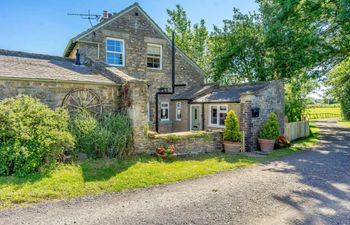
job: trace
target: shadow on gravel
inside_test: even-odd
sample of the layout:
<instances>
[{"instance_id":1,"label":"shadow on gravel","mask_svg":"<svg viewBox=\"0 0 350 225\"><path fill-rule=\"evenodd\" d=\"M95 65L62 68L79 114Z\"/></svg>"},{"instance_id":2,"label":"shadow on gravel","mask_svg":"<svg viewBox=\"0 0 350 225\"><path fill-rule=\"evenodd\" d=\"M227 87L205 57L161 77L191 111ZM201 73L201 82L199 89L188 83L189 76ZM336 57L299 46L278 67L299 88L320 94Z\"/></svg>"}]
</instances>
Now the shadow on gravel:
<instances>
[{"instance_id":1,"label":"shadow on gravel","mask_svg":"<svg viewBox=\"0 0 350 225\"><path fill-rule=\"evenodd\" d=\"M339 218L345 218L350 219L349 209L345 207L341 201L350 202L350 129L339 127L334 120L329 121L315 122L321 131L316 149L308 151L295 157L288 158L283 161L289 164L292 167L285 170L275 170L271 172L294 173L301 177L299 182L310 187L310 191L294 191L292 196L287 195L283 196L274 195L275 199L298 210L305 215L305 219L299 219L294 221L290 221L291 224L314 224L315 215L307 212L301 206L301 201L312 201L315 206L314 208L321 209L317 213L317 217L332 224L332 221L339 221ZM345 224L350 224L350 220L344 221L340 219Z\"/></svg>"}]
</instances>

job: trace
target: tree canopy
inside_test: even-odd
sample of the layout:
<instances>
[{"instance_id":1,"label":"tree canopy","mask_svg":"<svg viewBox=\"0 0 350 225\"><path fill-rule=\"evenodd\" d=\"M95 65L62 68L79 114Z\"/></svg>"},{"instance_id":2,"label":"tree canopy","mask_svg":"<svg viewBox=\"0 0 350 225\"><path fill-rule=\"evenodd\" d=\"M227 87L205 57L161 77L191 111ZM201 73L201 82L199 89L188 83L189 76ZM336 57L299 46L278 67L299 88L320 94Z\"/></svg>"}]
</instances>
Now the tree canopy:
<instances>
[{"instance_id":1,"label":"tree canopy","mask_svg":"<svg viewBox=\"0 0 350 225\"><path fill-rule=\"evenodd\" d=\"M192 59L206 72L208 72L209 66L208 44L209 36L204 19L201 19L199 23L192 26L190 20L189 20L185 11L180 5L176 5L176 8L172 10L167 10L169 18L167 19L166 30L168 36L171 37L173 31L175 34L175 41L177 46L186 54Z\"/></svg>"},{"instance_id":2,"label":"tree canopy","mask_svg":"<svg viewBox=\"0 0 350 225\"><path fill-rule=\"evenodd\" d=\"M325 78L333 67L350 56L350 0L305 0L301 1L289 0L257 0L259 11L246 14L241 13L238 9L234 9L232 18L223 21L222 29L215 25L212 33L208 35L204 20L192 27L191 22L183 8L177 5L175 10L168 10L169 18L167 28L168 36L174 29L176 37L176 43L208 73L211 80L225 84L246 82L265 81L276 79L286 79L286 113L291 121L299 120L305 108L306 95L311 92L317 82Z\"/></svg>"},{"instance_id":3,"label":"tree canopy","mask_svg":"<svg viewBox=\"0 0 350 225\"><path fill-rule=\"evenodd\" d=\"M340 63L331 70L329 79L328 84L330 84L333 88L331 89L331 93L335 96L340 103L343 116L346 120L350 120L350 57L349 57Z\"/></svg>"}]
</instances>

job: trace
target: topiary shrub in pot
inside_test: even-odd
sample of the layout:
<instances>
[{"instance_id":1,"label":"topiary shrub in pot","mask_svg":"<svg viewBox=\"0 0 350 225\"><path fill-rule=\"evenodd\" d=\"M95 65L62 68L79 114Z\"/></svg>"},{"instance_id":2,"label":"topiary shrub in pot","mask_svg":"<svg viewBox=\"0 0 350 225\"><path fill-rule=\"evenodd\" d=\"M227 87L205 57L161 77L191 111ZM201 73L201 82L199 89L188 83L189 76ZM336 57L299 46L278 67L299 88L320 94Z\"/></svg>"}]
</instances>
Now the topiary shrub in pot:
<instances>
[{"instance_id":1,"label":"topiary shrub in pot","mask_svg":"<svg viewBox=\"0 0 350 225\"><path fill-rule=\"evenodd\" d=\"M261 151L265 152L269 152L273 150L276 140L280 133L279 132L279 128L277 116L274 112L270 113L268 120L267 120L259 134L259 139L258 139Z\"/></svg>"},{"instance_id":2,"label":"topiary shrub in pot","mask_svg":"<svg viewBox=\"0 0 350 225\"><path fill-rule=\"evenodd\" d=\"M239 123L235 113L232 109L228 113L224 122L225 126L223 135L225 152L230 153L236 153L240 152L242 135L240 131Z\"/></svg>"}]
</instances>

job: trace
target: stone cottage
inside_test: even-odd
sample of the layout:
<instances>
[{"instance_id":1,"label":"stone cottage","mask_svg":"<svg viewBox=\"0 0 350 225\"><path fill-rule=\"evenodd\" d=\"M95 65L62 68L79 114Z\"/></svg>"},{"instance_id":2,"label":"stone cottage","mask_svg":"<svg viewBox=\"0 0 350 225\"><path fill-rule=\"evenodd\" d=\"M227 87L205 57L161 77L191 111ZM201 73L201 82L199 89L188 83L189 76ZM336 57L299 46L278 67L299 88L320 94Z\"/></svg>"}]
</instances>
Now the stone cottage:
<instances>
[{"instance_id":1,"label":"stone cottage","mask_svg":"<svg viewBox=\"0 0 350 225\"><path fill-rule=\"evenodd\" d=\"M246 136L246 142L248 150L257 149L256 139L258 132L270 112L277 112L281 129L283 133L284 115L284 86L283 81L276 81L228 86L223 87L213 84L205 84L205 75L201 68L182 52L174 43L146 13L137 3L120 12L111 14L104 12L100 23L85 31L70 40L64 52L64 57L59 57L10 51L0 50L0 99L22 94L28 94L36 97L52 107L65 106L71 111L81 107L88 108L91 112L98 114L123 110L127 112L132 122L134 129L134 146L138 153L147 151L144 143L149 141L144 132L144 128L147 123L151 124L151 129L160 133L222 129L224 120L227 112L232 109L236 112Z\"/></svg>"}]
</instances>

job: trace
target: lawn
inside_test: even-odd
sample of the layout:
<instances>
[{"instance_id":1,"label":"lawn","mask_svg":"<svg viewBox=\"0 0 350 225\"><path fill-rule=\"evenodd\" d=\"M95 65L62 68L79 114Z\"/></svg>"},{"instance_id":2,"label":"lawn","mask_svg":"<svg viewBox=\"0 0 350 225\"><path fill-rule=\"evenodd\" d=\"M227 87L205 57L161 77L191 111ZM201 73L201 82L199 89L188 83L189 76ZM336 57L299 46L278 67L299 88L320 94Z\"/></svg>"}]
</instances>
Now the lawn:
<instances>
[{"instance_id":1,"label":"lawn","mask_svg":"<svg viewBox=\"0 0 350 225\"><path fill-rule=\"evenodd\" d=\"M163 160L150 156L138 156L126 158L122 160L115 159L109 160L88 160L80 163L72 164L64 164L59 166L54 170L48 174L37 174L22 178L13 176L9 177L0 177L0 208L5 208L19 206L23 206L38 202L53 200L67 199L75 197L90 195L95 195L107 192L116 192L129 189L149 187L149 186L177 181L240 167L244 167L263 162L290 155L316 143L318 134L318 129L312 126L313 136L298 141L294 143L293 147L285 149L273 151L270 155L262 157L250 157L242 155L232 155L220 154L204 155L181 158L170 160Z\"/></svg>"},{"instance_id":2,"label":"lawn","mask_svg":"<svg viewBox=\"0 0 350 225\"><path fill-rule=\"evenodd\" d=\"M342 120L344 121L341 120L337 122L346 126L350 127L350 121L346 121Z\"/></svg>"}]
</instances>

